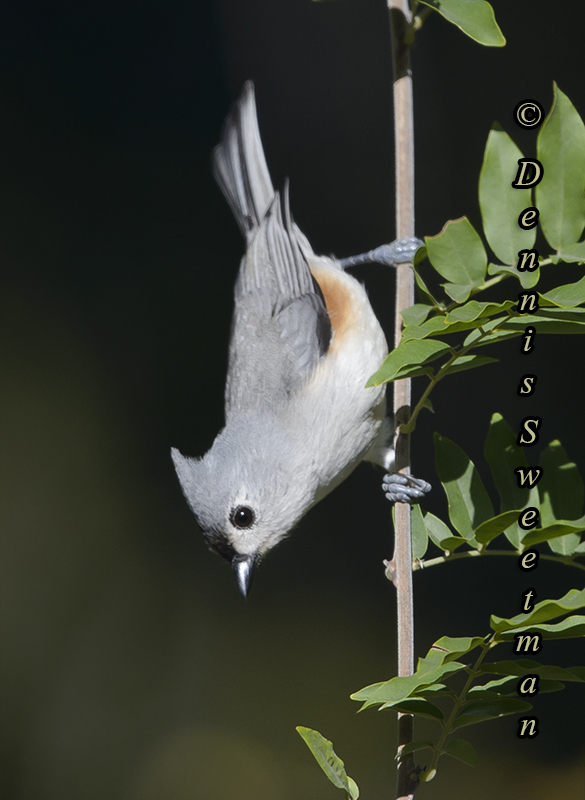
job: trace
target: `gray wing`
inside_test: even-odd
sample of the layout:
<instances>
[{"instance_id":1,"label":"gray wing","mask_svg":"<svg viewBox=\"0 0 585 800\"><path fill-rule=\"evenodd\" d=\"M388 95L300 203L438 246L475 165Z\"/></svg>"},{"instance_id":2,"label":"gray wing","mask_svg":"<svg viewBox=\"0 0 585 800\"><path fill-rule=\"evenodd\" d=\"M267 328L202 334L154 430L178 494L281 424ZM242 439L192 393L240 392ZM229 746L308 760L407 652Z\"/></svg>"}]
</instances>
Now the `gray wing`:
<instances>
[{"instance_id":1,"label":"gray wing","mask_svg":"<svg viewBox=\"0 0 585 800\"><path fill-rule=\"evenodd\" d=\"M226 388L226 418L233 412L263 407L273 411L286 403L291 393L301 386L327 351L331 337L331 325L322 294L305 261L289 211L286 191L284 212L277 192L242 260L235 290L235 305Z\"/></svg>"},{"instance_id":2,"label":"gray wing","mask_svg":"<svg viewBox=\"0 0 585 800\"><path fill-rule=\"evenodd\" d=\"M292 220L288 204L288 185L285 190L284 210L270 179L258 128L253 83L247 82L226 121L220 145L213 151L214 174L247 240L247 251L242 261L235 289L235 304L226 388L226 418L232 412L264 406L276 407L286 402L291 393L303 383L327 350L331 336L331 326L321 291L311 274L303 253L312 253L309 243Z\"/></svg>"}]
</instances>

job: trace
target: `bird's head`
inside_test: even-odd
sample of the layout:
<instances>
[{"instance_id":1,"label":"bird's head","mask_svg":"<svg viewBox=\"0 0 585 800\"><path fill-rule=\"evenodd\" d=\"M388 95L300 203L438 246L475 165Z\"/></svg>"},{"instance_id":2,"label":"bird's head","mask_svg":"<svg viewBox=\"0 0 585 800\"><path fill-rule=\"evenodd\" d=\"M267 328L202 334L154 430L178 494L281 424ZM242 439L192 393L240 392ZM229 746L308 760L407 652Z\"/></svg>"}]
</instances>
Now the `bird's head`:
<instances>
[{"instance_id":1,"label":"bird's head","mask_svg":"<svg viewBox=\"0 0 585 800\"><path fill-rule=\"evenodd\" d=\"M174 447L171 452L174 464L184 495L210 547L233 566L240 591L245 598L248 594L256 567L265 554L284 538L310 505L311 500L302 484L294 480L294 471L287 462L279 458L267 458L266 453L273 452L270 448L260 447L238 448L225 429L217 437L212 447L203 458L185 457Z\"/></svg>"}]
</instances>

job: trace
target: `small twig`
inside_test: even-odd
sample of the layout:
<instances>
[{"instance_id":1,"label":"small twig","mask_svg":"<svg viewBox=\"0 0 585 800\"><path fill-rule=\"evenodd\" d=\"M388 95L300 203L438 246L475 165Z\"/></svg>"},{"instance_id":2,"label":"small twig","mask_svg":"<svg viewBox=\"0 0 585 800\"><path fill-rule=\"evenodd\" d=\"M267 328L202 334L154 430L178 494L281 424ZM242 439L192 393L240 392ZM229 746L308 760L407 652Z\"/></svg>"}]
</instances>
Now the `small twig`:
<instances>
[{"instance_id":1,"label":"small twig","mask_svg":"<svg viewBox=\"0 0 585 800\"><path fill-rule=\"evenodd\" d=\"M476 550L469 550L450 554L426 560L415 560L413 564L413 570L419 570L426 569L433 566L464 558L471 558L481 556L512 556L517 558L521 555L518 551L510 550L491 550L487 549L482 551ZM575 567L585 571L585 565L574 560L574 558L567 556L558 556L540 553L539 558L545 560L556 562Z\"/></svg>"},{"instance_id":2,"label":"small twig","mask_svg":"<svg viewBox=\"0 0 585 800\"><path fill-rule=\"evenodd\" d=\"M473 342L469 345L458 350L453 348L451 357L441 366L436 374L429 377L429 383L423 394L417 404L408 422L403 425L401 431L406 434L412 433L415 429L417 417L424 407L427 399L438 382L439 382L448 375L449 369L455 360L466 355L471 349L475 348L484 336L489 335L492 331L485 331L479 326L480 335L477 340ZM513 315L509 313L506 318L502 317L503 323L509 320Z\"/></svg>"},{"instance_id":3,"label":"small twig","mask_svg":"<svg viewBox=\"0 0 585 800\"><path fill-rule=\"evenodd\" d=\"M451 726L460 707L465 701L468 692L479 671L480 666L491 647L497 634L495 632L486 643L485 642L480 645L482 649L474 665L469 671L469 676L462 690L456 699L452 710L447 720L444 724L442 734L434 750L434 756L431 765L427 771L428 780L432 779L434 770L436 771L437 762L441 755L447 738L451 732Z\"/></svg>"},{"instance_id":4,"label":"small twig","mask_svg":"<svg viewBox=\"0 0 585 800\"><path fill-rule=\"evenodd\" d=\"M471 289L470 298L474 297L478 294L493 286L498 284L503 281L515 276L510 272L501 273L490 279L489 279L482 284ZM435 308L439 310L443 313L447 313L454 308L460 306L460 302L454 300L445 306L435 301ZM539 267L546 266L552 264L552 260L548 258L539 262Z\"/></svg>"}]
</instances>

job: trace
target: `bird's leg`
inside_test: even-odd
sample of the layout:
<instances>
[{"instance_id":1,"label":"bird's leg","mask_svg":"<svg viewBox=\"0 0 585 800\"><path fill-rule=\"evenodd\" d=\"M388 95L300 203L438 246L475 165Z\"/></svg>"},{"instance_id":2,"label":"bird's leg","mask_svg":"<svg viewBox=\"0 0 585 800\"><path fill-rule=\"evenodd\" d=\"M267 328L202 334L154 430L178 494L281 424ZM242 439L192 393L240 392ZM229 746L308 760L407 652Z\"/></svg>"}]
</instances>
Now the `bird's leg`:
<instances>
[{"instance_id":1,"label":"bird's leg","mask_svg":"<svg viewBox=\"0 0 585 800\"><path fill-rule=\"evenodd\" d=\"M393 424L389 417L386 417L378 438L374 443L366 459L384 467L386 473L382 480L382 488L389 502L402 502L411 503L416 502L432 489L431 485L424 480L400 473L396 471L396 453L392 443L393 433Z\"/></svg>"},{"instance_id":2,"label":"bird's leg","mask_svg":"<svg viewBox=\"0 0 585 800\"><path fill-rule=\"evenodd\" d=\"M378 263L389 266L396 266L402 263L412 263L416 252L424 243L415 237L407 237L379 247L366 253L351 257L340 259L339 262L343 269L367 263Z\"/></svg>"},{"instance_id":3,"label":"bird's leg","mask_svg":"<svg viewBox=\"0 0 585 800\"><path fill-rule=\"evenodd\" d=\"M421 479L418 479L412 476L398 473L388 473L383 477L382 484L382 488L387 499L392 503L401 502L411 504L423 498L425 494L431 490L431 484Z\"/></svg>"}]
</instances>

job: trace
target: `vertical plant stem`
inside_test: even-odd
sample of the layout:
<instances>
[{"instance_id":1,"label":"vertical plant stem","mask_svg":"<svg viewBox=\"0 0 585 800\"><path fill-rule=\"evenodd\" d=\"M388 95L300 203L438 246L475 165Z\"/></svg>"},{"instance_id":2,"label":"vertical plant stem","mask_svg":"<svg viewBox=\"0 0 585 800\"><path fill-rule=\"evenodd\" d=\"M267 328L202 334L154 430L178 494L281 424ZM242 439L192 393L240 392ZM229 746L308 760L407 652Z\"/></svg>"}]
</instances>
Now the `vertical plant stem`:
<instances>
[{"instance_id":1,"label":"vertical plant stem","mask_svg":"<svg viewBox=\"0 0 585 800\"><path fill-rule=\"evenodd\" d=\"M389 10L392 45L394 104L396 205L396 238L414 237L414 158L413 91L408 38L412 17L408 0L387 0ZM398 502L395 507L394 581L397 594L398 676L406 676L414 672L414 629L410 505ZM409 435L399 434L400 425L409 421L411 400L411 380L398 380L394 385L394 402L396 469L404 474L410 474L410 458ZM395 347L399 345L402 329L400 312L414 303L414 276L409 264L397 266L395 314ZM403 800L413 797L417 781L413 774L413 759L409 756L398 762L396 798ZM413 740L413 716L400 713L398 718L399 738L399 753L404 745Z\"/></svg>"}]
</instances>

